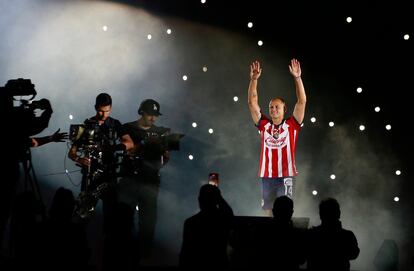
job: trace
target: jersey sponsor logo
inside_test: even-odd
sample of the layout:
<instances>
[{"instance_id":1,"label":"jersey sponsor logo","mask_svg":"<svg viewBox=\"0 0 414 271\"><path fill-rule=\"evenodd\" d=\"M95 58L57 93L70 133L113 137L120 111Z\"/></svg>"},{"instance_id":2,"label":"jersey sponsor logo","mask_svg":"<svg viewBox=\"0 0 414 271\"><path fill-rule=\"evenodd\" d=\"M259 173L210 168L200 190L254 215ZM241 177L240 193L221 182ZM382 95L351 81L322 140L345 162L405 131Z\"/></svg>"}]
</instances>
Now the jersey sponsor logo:
<instances>
[{"instance_id":1,"label":"jersey sponsor logo","mask_svg":"<svg viewBox=\"0 0 414 271\"><path fill-rule=\"evenodd\" d=\"M286 129L280 134L279 135L277 139L272 136L271 134L266 131L265 132L265 141L264 141L267 148L271 149L282 148L286 146L287 142L288 130Z\"/></svg>"}]
</instances>

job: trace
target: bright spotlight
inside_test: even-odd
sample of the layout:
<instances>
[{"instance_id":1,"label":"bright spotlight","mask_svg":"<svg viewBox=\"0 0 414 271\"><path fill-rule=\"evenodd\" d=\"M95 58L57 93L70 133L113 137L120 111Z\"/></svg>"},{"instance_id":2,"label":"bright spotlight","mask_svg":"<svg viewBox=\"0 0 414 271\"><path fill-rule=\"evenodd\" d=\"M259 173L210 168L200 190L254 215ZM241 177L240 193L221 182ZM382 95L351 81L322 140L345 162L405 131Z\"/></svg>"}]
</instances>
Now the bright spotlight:
<instances>
[{"instance_id":1,"label":"bright spotlight","mask_svg":"<svg viewBox=\"0 0 414 271\"><path fill-rule=\"evenodd\" d=\"M314 117L313 117L310 119L312 123L315 123L316 122L316 118Z\"/></svg>"},{"instance_id":2,"label":"bright spotlight","mask_svg":"<svg viewBox=\"0 0 414 271\"><path fill-rule=\"evenodd\" d=\"M332 180L336 179L336 175L332 174L330 176L331 181Z\"/></svg>"},{"instance_id":3,"label":"bright spotlight","mask_svg":"<svg viewBox=\"0 0 414 271\"><path fill-rule=\"evenodd\" d=\"M391 126L392 125L388 124L385 126L386 130L391 130Z\"/></svg>"},{"instance_id":4,"label":"bright spotlight","mask_svg":"<svg viewBox=\"0 0 414 271\"><path fill-rule=\"evenodd\" d=\"M236 96L233 97L234 102L237 102L238 101L238 97Z\"/></svg>"},{"instance_id":5,"label":"bright spotlight","mask_svg":"<svg viewBox=\"0 0 414 271\"><path fill-rule=\"evenodd\" d=\"M376 111L374 112L380 112L380 107L378 106L376 106L374 110Z\"/></svg>"},{"instance_id":6,"label":"bright spotlight","mask_svg":"<svg viewBox=\"0 0 414 271\"><path fill-rule=\"evenodd\" d=\"M189 160L193 160L194 159L193 155L189 154L191 155L188 156Z\"/></svg>"},{"instance_id":7,"label":"bright spotlight","mask_svg":"<svg viewBox=\"0 0 414 271\"><path fill-rule=\"evenodd\" d=\"M135 209L138 213L139 209L139 207L140 206L136 205Z\"/></svg>"},{"instance_id":8,"label":"bright spotlight","mask_svg":"<svg viewBox=\"0 0 414 271\"><path fill-rule=\"evenodd\" d=\"M409 40L410 37L409 34L405 34L404 36L404 40Z\"/></svg>"},{"instance_id":9,"label":"bright spotlight","mask_svg":"<svg viewBox=\"0 0 414 271\"><path fill-rule=\"evenodd\" d=\"M329 126L332 127L335 125L334 122L330 121L332 122L329 122Z\"/></svg>"},{"instance_id":10,"label":"bright spotlight","mask_svg":"<svg viewBox=\"0 0 414 271\"><path fill-rule=\"evenodd\" d=\"M315 197L318 193L316 190L313 190L312 193Z\"/></svg>"},{"instance_id":11,"label":"bright spotlight","mask_svg":"<svg viewBox=\"0 0 414 271\"><path fill-rule=\"evenodd\" d=\"M261 40L259 40L258 43L259 46L262 46L263 45L263 41Z\"/></svg>"},{"instance_id":12,"label":"bright spotlight","mask_svg":"<svg viewBox=\"0 0 414 271\"><path fill-rule=\"evenodd\" d=\"M360 87L358 87L356 91L358 92L356 93L361 93L362 92L362 88Z\"/></svg>"},{"instance_id":13,"label":"bright spotlight","mask_svg":"<svg viewBox=\"0 0 414 271\"><path fill-rule=\"evenodd\" d=\"M73 119L73 115L71 114L69 114L69 119L72 120Z\"/></svg>"},{"instance_id":14,"label":"bright spotlight","mask_svg":"<svg viewBox=\"0 0 414 271\"><path fill-rule=\"evenodd\" d=\"M172 30L171 29L167 29L166 32L169 36L172 32Z\"/></svg>"},{"instance_id":15,"label":"bright spotlight","mask_svg":"<svg viewBox=\"0 0 414 271\"><path fill-rule=\"evenodd\" d=\"M252 22L248 22L248 25L247 23L248 28L252 28L253 27L253 23Z\"/></svg>"},{"instance_id":16,"label":"bright spotlight","mask_svg":"<svg viewBox=\"0 0 414 271\"><path fill-rule=\"evenodd\" d=\"M399 176L400 174L401 176L401 171L400 170L396 170L395 174Z\"/></svg>"},{"instance_id":17,"label":"bright spotlight","mask_svg":"<svg viewBox=\"0 0 414 271\"><path fill-rule=\"evenodd\" d=\"M152 35L150 34L148 34L147 37L148 40L151 40L152 39Z\"/></svg>"},{"instance_id":18,"label":"bright spotlight","mask_svg":"<svg viewBox=\"0 0 414 271\"><path fill-rule=\"evenodd\" d=\"M214 131L211 127L208 131L211 135Z\"/></svg>"},{"instance_id":19,"label":"bright spotlight","mask_svg":"<svg viewBox=\"0 0 414 271\"><path fill-rule=\"evenodd\" d=\"M196 128L197 127L197 123L195 122L193 122L192 125L192 127Z\"/></svg>"},{"instance_id":20,"label":"bright spotlight","mask_svg":"<svg viewBox=\"0 0 414 271\"><path fill-rule=\"evenodd\" d=\"M207 66L204 66L202 70L204 71L202 72L207 72L208 69Z\"/></svg>"},{"instance_id":21,"label":"bright spotlight","mask_svg":"<svg viewBox=\"0 0 414 271\"><path fill-rule=\"evenodd\" d=\"M360 125L359 128L360 131L364 131L365 130L365 126L364 125Z\"/></svg>"},{"instance_id":22,"label":"bright spotlight","mask_svg":"<svg viewBox=\"0 0 414 271\"><path fill-rule=\"evenodd\" d=\"M185 74L182 78L185 82L188 78Z\"/></svg>"},{"instance_id":23,"label":"bright spotlight","mask_svg":"<svg viewBox=\"0 0 414 271\"><path fill-rule=\"evenodd\" d=\"M397 202L400 200L399 197L394 197L394 201Z\"/></svg>"},{"instance_id":24,"label":"bright spotlight","mask_svg":"<svg viewBox=\"0 0 414 271\"><path fill-rule=\"evenodd\" d=\"M206 0L201 0L201 3L204 4L206 3Z\"/></svg>"},{"instance_id":25,"label":"bright spotlight","mask_svg":"<svg viewBox=\"0 0 414 271\"><path fill-rule=\"evenodd\" d=\"M352 17L347 17L346 20L349 24L350 23L352 22Z\"/></svg>"},{"instance_id":26,"label":"bright spotlight","mask_svg":"<svg viewBox=\"0 0 414 271\"><path fill-rule=\"evenodd\" d=\"M105 24L103 27L102 25L102 30L105 31L109 30L108 29L108 28Z\"/></svg>"}]
</instances>

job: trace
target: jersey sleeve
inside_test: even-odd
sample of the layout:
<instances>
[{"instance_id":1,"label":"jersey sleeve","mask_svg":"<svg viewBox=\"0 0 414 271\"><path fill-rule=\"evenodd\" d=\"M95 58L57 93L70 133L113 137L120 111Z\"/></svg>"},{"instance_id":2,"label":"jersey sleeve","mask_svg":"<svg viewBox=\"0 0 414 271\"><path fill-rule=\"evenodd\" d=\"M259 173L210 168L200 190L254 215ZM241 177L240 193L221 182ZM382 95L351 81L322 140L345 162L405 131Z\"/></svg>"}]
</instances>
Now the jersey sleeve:
<instances>
[{"instance_id":1,"label":"jersey sleeve","mask_svg":"<svg viewBox=\"0 0 414 271\"><path fill-rule=\"evenodd\" d=\"M257 125L256 126L259 131L262 131L266 128L264 128L266 124L270 122L269 118L265 115L262 112L261 114L261 118L259 120Z\"/></svg>"},{"instance_id":2,"label":"jersey sleeve","mask_svg":"<svg viewBox=\"0 0 414 271\"><path fill-rule=\"evenodd\" d=\"M296 130L298 130L302 127L301 126L296 119L292 116L290 116L286 121L287 124L290 124L288 125L292 127Z\"/></svg>"}]
</instances>

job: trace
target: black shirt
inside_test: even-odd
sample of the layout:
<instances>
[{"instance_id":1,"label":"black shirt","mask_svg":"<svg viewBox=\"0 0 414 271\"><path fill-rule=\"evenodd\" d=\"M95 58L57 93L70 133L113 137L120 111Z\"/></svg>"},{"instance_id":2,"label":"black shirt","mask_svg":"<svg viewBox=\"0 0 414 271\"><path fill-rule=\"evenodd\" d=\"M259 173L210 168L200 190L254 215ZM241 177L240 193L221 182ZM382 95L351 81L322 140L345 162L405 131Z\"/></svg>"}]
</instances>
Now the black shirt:
<instances>
[{"instance_id":1,"label":"black shirt","mask_svg":"<svg viewBox=\"0 0 414 271\"><path fill-rule=\"evenodd\" d=\"M170 128L160 127L154 125L147 129L143 129L138 126L138 121L134 121L124 124L123 126L125 133L129 134L133 141L134 145L138 146L135 156L141 162L136 164L136 166L141 166L145 169L150 170L154 170L158 171L162 167L163 163L163 154L167 151L165 143L164 137L170 133Z\"/></svg>"}]
</instances>

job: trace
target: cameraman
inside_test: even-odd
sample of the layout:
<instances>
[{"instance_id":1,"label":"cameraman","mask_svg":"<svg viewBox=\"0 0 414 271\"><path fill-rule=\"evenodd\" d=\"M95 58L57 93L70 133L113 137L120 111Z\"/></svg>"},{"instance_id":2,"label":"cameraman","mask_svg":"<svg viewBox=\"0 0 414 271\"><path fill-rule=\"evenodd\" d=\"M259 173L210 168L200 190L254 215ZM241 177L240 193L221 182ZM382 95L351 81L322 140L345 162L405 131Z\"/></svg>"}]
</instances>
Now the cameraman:
<instances>
[{"instance_id":1,"label":"cameraman","mask_svg":"<svg viewBox=\"0 0 414 271\"><path fill-rule=\"evenodd\" d=\"M50 102L46 99L42 99L38 101L32 101L20 100L21 105L17 107L13 107L14 96L21 96L32 95L32 99L37 95L33 85L29 79L18 79L16 80L9 80L5 87L0 87L0 111L2 116L5 116L3 124L8 130L1 133L0 140L3 144L3 152L9 156L0 164L1 179L0 184L0 246L2 246L5 229L11 213L12 207L19 185L19 181L21 176L20 169L20 163L26 164L31 161L30 148L40 146L52 142L63 142L67 137L67 133L61 133L59 128L54 134L43 137L30 137L41 132L48 126L53 111ZM37 108L44 111L37 117L34 112ZM23 176L27 177L28 172L25 172ZM40 206L43 207L42 201Z\"/></svg>"},{"instance_id":2,"label":"cameraman","mask_svg":"<svg viewBox=\"0 0 414 271\"><path fill-rule=\"evenodd\" d=\"M168 147L164 140L170 132L170 128L159 127L154 125L157 119L161 115L159 102L151 99L147 99L142 102L139 107L138 112L140 116L138 120L124 124L125 130L131 137L134 142L134 150L129 152L131 161L127 170L127 176L120 184L120 199L135 209L138 205L138 230L139 254L140 258L145 258L149 256L154 236L157 214L157 199L159 191L160 181L160 169L169 161L169 154Z\"/></svg>"}]
</instances>

